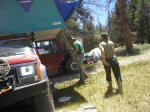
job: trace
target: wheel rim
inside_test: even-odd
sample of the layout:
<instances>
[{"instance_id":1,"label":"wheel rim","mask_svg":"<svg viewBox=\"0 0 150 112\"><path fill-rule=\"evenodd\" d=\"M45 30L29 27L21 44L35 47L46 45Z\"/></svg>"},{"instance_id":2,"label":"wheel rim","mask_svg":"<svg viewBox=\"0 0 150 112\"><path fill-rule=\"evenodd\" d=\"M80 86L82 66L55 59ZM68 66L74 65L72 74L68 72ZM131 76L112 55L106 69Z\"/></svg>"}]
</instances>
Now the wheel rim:
<instances>
[{"instance_id":1,"label":"wheel rim","mask_svg":"<svg viewBox=\"0 0 150 112\"><path fill-rule=\"evenodd\" d=\"M79 68L77 68L77 63L76 62L72 62L71 65L70 65L72 70L75 71Z\"/></svg>"}]
</instances>

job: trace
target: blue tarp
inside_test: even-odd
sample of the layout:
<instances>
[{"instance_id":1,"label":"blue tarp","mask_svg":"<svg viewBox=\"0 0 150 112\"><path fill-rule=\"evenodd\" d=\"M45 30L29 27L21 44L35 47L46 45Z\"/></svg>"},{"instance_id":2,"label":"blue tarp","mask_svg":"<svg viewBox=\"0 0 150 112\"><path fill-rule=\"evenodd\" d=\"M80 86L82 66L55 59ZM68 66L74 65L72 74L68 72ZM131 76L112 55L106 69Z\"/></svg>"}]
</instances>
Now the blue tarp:
<instances>
[{"instance_id":1,"label":"blue tarp","mask_svg":"<svg viewBox=\"0 0 150 112\"><path fill-rule=\"evenodd\" d=\"M68 19L76 7L80 6L78 5L84 0L79 0L72 2L63 2L59 0L55 0L56 5L58 8L60 13L64 20L65 21Z\"/></svg>"},{"instance_id":2,"label":"blue tarp","mask_svg":"<svg viewBox=\"0 0 150 112\"><path fill-rule=\"evenodd\" d=\"M32 32L42 30L57 28L61 28L65 26L64 23L64 21L59 12L54 1L55 0L33 0L33 1L30 7L29 11L25 11L23 7L17 1L28 2L28 0L0 0L0 33L19 33Z\"/></svg>"}]
</instances>

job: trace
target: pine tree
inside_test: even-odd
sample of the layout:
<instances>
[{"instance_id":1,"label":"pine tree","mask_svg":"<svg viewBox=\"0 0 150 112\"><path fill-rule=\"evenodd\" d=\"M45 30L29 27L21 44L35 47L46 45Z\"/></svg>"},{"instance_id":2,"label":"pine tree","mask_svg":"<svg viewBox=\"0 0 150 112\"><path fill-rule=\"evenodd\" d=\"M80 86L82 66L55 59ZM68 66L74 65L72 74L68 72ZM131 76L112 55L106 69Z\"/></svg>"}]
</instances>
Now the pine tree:
<instances>
[{"instance_id":1,"label":"pine tree","mask_svg":"<svg viewBox=\"0 0 150 112\"><path fill-rule=\"evenodd\" d=\"M123 31L122 24L120 14L120 10L119 12L120 9L118 3L116 2L114 13L113 11L112 13L109 17L108 22L108 31L110 35L110 39L116 43L117 45L122 46L124 45L124 38L123 34L124 36Z\"/></svg>"},{"instance_id":2,"label":"pine tree","mask_svg":"<svg viewBox=\"0 0 150 112\"><path fill-rule=\"evenodd\" d=\"M118 0L118 2L120 10L119 10L121 18L123 33L124 33L124 37L126 48L128 52L132 51L133 45L132 46L131 32L128 21L128 17L126 11L127 0Z\"/></svg>"},{"instance_id":3,"label":"pine tree","mask_svg":"<svg viewBox=\"0 0 150 112\"><path fill-rule=\"evenodd\" d=\"M131 31L132 29L132 34L134 38L135 43L142 43L146 42L150 43L150 37L149 39L150 35L149 33L150 31L150 2L147 0L130 0L129 5L129 13L128 13L130 21Z\"/></svg>"}]
</instances>

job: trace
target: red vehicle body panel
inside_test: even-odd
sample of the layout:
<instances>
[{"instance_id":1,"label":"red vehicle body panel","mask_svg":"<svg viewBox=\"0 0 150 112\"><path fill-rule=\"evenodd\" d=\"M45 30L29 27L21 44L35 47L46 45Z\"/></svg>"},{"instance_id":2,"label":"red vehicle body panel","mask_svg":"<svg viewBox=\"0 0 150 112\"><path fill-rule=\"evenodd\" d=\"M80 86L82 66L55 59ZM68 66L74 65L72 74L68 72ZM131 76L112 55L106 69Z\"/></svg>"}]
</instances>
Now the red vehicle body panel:
<instances>
[{"instance_id":1,"label":"red vehicle body panel","mask_svg":"<svg viewBox=\"0 0 150 112\"><path fill-rule=\"evenodd\" d=\"M59 65L63 58L63 55L58 54L60 53L57 54L53 53L54 54L47 55L43 55L39 57L43 65L44 64L46 67L47 71L50 71L58 69Z\"/></svg>"},{"instance_id":2,"label":"red vehicle body panel","mask_svg":"<svg viewBox=\"0 0 150 112\"><path fill-rule=\"evenodd\" d=\"M38 56L35 54L31 54L33 55L18 55L6 57L2 58L7 61L9 61L7 62L11 65L17 64L30 62L37 61L38 63Z\"/></svg>"},{"instance_id":3,"label":"red vehicle body panel","mask_svg":"<svg viewBox=\"0 0 150 112\"><path fill-rule=\"evenodd\" d=\"M60 44L59 45L58 40L54 39L49 40L52 41L54 41L56 43L57 49L58 49L56 53L45 54L43 55L39 55L38 50L37 52L41 61L41 63L45 65L46 67L47 72L52 72L58 70L59 65L62 61L63 59L64 61L64 53L62 51ZM37 51L37 48L36 49Z\"/></svg>"}]
</instances>

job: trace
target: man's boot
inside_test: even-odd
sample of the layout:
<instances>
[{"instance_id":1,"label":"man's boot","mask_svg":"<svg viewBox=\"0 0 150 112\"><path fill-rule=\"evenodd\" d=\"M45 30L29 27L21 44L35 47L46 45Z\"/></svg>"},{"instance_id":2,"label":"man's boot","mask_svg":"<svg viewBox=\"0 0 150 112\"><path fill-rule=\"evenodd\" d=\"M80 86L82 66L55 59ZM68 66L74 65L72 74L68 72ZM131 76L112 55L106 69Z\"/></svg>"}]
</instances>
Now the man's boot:
<instances>
[{"instance_id":1,"label":"man's boot","mask_svg":"<svg viewBox=\"0 0 150 112\"><path fill-rule=\"evenodd\" d=\"M112 82L108 82L107 90L106 91L104 95L106 97L110 97L108 96L113 94Z\"/></svg>"},{"instance_id":2,"label":"man's boot","mask_svg":"<svg viewBox=\"0 0 150 112\"><path fill-rule=\"evenodd\" d=\"M116 91L117 93L122 94L123 94L123 92L122 83L118 83L118 89Z\"/></svg>"},{"instance_id":3,"label":"man's boot","mask_svg":"<svg viewBox=\"0 0 150 112\"><path fill-rule=\"evenodd\" d=\"M107 93L113 93L113 91L112 82L108 82L107 91Z\"/></svg>"}]
</instances>

